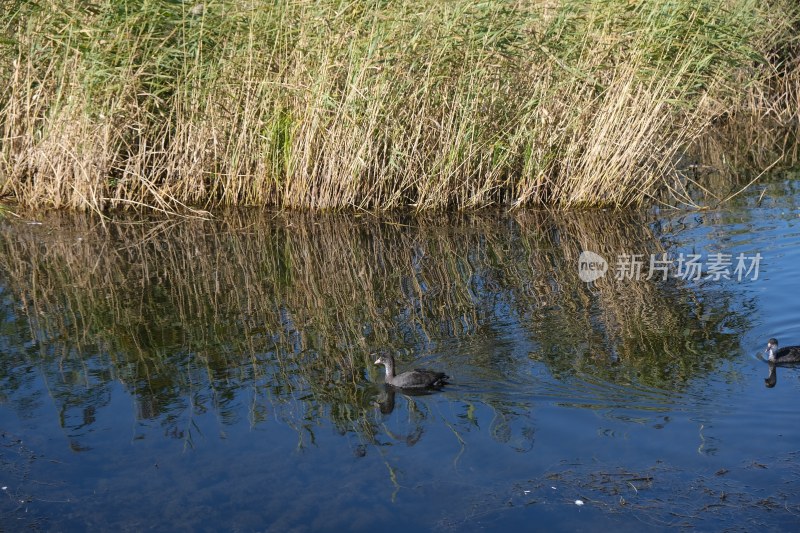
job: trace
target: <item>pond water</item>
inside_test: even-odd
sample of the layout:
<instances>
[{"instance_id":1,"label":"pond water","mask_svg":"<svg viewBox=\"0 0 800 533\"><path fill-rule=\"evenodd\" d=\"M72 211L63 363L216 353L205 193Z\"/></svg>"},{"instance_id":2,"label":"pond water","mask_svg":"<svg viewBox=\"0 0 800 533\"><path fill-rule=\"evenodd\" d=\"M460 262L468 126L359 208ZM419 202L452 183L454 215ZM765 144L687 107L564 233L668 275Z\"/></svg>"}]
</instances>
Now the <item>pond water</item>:
<instances>
[{"instance_id":1,"label":"pond water","mask_svg":"<svg viewBox=\"0 0 800 533\"><path fill-rule=\"evenodd\" d=\"M552 531L694 527L706 530L796 530L800 523L800 368L779 367L774 388L764 386L769 367L760 356L769 337L800 344L800 182L787 177L760 184L719 210L691 211L478 214L441 216L307 215L235 211L210 220L117 216L110 221L80 215L4 216L0 233L0 517L1 528L70 531L93 529L188 531L459 530L542 529ZM424 367L448 372L452 384L425 395L387 389L371 354L382 349L393 352L401 369ZM605 275L587 284L588 263L579 271L580 253L590 251L608 261Z\"/></svg>"}]
</instances>

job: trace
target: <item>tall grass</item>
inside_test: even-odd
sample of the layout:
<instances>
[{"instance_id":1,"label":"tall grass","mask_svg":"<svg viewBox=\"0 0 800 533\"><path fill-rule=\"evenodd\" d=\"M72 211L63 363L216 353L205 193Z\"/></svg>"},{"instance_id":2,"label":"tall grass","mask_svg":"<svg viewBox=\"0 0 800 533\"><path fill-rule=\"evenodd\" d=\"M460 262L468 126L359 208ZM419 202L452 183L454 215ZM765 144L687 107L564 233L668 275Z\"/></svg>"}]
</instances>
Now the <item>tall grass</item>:
<instances>
[{"instance_id":1,"label":"tall grass","mask_svg":"<svg viewBox=\"0 0 800 533\"><path fill-rule=\"evenodd\" d=\"M750 124L749 135L771 141L770 132L798 126L800 79L797 42L798 8L790 0L688 0L628 2L619 0L473 1L216 0L199 5L175 0L6 1L0 15L0 191L27 205L101 210L115 206L144 204L166 210L177 206L266 205L295 208L431 209L537 205L561 206L642 204L664 190L680 192L685 184L677 170L701 139L722 123Z\"/></svg>"}]
</instances>

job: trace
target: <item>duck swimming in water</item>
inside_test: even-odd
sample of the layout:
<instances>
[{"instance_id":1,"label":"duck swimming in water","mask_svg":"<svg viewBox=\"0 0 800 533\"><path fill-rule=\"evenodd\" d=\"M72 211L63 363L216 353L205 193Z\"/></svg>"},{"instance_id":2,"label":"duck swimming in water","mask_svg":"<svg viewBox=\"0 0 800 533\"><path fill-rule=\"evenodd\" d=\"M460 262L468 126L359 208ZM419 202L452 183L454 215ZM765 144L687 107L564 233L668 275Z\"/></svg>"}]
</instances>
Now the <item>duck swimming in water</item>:
<instances>
[{"instance_id":1,"label":"duck swimming in water","mask_svg":"<svg viewBox=\"0 0 800 533\"><path fill-rule=\"evenodd\" d=\"M385 383L399 388L412 389L437 388L446 384L449 377L445 373L422 369L417 369L396 375L394 371L394 359L392 355L388 354L383 354L378 356L375 362L376 365L384 365L386 368Z\"/></svg>"},{"instance_id":2,"label":"duck swimming in water","mask_svg":"<svg viewBox=\"0 0 800 533\"><path fill-rule=\"evenodd\" d=\"M778 349L778 340L774 338L769 339L765 354L768 354L768 361L776 364L787 363L796 363L800 362L800 346L789 346Z\"/></svg>"}]
</instances>

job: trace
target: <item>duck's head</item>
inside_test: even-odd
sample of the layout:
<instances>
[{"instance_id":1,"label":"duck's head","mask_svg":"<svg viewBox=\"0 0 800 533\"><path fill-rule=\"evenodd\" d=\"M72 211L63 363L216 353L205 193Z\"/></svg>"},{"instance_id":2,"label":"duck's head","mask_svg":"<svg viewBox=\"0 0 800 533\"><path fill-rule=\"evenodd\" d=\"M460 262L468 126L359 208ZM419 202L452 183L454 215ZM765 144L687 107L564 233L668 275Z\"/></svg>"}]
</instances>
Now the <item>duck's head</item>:
<instances>
[{"instance_id":1,"label":"duck's head","mask_svg":"<svg viewBox=\"0 0 800 533\"><path fill-rule=\"evenodd\" d=\"M375 365L386 365L391 363L392 361L391 356L386 354L378 353L377 352L370 355L374 356L378 356L374 362Z\"/></svg>"},{"instance_id":2,"label":"duck's head","mask_svg":"<svg viewBox=\"0 0 800 533\"><path fill-rule=\"evenodd\" d=\"M777 351L778 347L778 340L775 338L769 338L767 346L764 353L768 355L768 360L774 360L775 356L775 352Z\"/></svg>"}]
</instances>

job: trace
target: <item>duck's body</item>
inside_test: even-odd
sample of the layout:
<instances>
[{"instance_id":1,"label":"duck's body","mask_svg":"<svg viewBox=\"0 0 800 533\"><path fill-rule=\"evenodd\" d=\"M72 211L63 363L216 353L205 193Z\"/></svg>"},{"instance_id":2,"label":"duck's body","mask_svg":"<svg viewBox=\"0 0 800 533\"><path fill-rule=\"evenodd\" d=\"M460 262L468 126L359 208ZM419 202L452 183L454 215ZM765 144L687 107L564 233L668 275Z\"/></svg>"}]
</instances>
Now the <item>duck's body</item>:
<instances>
[{"instance_id":1,"label":"duck's body","mask_svg":"<svg viewBox=\"0 0 800 533\"><path fill-rule=\"evenodd\" d=\"M767 348L764 353L768 355L768 361L776 364L787 363L796 363L800 362L800 346L791 346L780 348L778 348L778 340L772 337L768 342Z\"/></svg>"},{"instance_id":2,"label":"duck's body","mask_svg":"<svg viewBox=\"0 0 800 533\"><path fill-rule=\"evenodd\" d=\"M395 387L407 389L414 389L437 388L446 384L449 377L445 373L422 369L415 369L395 376L394 367L394 359L392 355L385 354L379 356L375 362L376 366L382 364L386 367L385 382Z\"/></svg>"}]
</instances>

